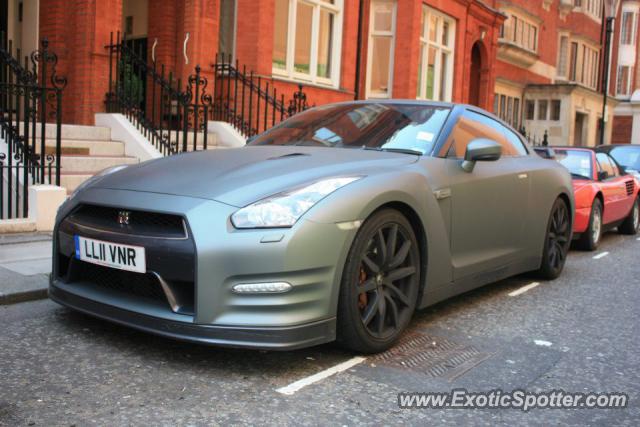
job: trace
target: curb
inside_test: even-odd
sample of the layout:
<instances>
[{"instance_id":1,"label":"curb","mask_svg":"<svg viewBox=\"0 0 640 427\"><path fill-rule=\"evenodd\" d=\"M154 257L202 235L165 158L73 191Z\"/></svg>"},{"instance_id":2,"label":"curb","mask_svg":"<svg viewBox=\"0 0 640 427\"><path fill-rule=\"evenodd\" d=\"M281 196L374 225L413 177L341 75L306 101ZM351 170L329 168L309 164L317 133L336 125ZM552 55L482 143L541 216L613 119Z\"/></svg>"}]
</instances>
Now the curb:
<instances>
[{"instance_id":1,"label":"curb","mask_svg":"<svg viewBox=\"0 0 640 427\"><path fill-rule=\"evenodd\" d=\"M22 292L18 292L7 294L0 294L0 305L10 305L25 302L46 299L48 296L48 288L42 288Z\"/></svg>"}]
</instances>

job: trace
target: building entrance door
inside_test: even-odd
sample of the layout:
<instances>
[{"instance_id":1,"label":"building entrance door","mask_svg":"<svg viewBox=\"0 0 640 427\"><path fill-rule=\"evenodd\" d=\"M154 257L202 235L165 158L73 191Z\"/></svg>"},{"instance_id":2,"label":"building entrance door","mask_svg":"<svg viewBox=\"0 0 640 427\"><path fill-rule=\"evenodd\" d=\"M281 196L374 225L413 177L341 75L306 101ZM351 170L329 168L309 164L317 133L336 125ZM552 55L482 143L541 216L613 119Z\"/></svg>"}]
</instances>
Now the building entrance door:
<instances>
[{"instance_id":1,"label":"building entrance door","mask_svg":"<svg viewBox=\"0 0 640 427\"><path fill-rule=\"evenodd\" d=\"M574 137L573 146L586 146L585 141L586 131L585 127L587 122L587 114L577 112L575 117L574 132Z\"/></svg>"},{"instance_id":2,"label":"building entrance door","mask_svg":"<svg viewBox=\"0 0 640 427\"><path fill-rule=\"evenodd\" d=\"M469 104L473 105L480 106L480 88L481 80L482 60L482 56L479 43L475 43L472 49L471 56L469 90Z\"/></svg>"}]
</instances>

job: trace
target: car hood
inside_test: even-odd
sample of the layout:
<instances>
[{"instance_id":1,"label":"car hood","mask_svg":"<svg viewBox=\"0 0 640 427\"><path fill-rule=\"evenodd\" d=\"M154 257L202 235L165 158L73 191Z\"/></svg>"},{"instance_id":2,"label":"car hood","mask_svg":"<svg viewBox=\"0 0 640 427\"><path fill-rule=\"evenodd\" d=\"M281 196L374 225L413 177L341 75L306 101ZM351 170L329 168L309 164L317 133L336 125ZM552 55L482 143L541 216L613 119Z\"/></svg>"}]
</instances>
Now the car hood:
<instances>
[{"instance_id":1,"label":"car hood","mask_svg":"<svg viewBox=\"0 0 640 427\"><path fill-rule=\"evenodd\" d=\"M168 194L208 199L239 207L247 205L261 199L296 186L312 182L324 178L347 175L369 175L381 173L397 167L414 163L420 158L416 155L358 149L345 149L318 147L280 146L253 146L233 149L219 149L176 155L149 161L99 178L90 187Z\"/></svg>"},{"instance_id":2,"label":"car hood","mask_svg":"<svg viewBox=\"0 0 640 427\"><path fill-rule=\"evenodd\" d=\"M572 179L572 183L573 185L574 191L577 191L585 187L592 185L594 182L593 180L581 179Z\"/></svg>"}]
</instances>

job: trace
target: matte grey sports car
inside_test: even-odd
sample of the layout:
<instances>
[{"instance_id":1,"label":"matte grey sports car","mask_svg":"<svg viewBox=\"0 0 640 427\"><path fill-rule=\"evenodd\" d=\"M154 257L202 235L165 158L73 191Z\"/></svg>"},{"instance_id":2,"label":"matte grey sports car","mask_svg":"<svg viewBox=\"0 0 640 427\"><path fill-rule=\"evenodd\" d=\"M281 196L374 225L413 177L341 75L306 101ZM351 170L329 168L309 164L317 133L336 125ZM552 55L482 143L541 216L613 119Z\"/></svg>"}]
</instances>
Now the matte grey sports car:
<instances>
[{"instance_id":1,"label":"matte grey sports car","mask_svg":"<svg viewBox=\"0 0 640 427\"><path fill-rule=\"evenodd\" d=\"M571 239L573 203L571 176L559 163L539 158L514 130L483 110L471 106L405 101L340 103L314 108L292 117L250 141L247 147L178 155L123 168L104 171L78 190L61 208L57 218L50 297L58 303L98 317L168 337L209 344L272 349L292 349L338 340L345 346L361 352L379 352L391 346L407 326L416 308L422 308L457 294L523 272L535 271L548 280L561 274Z\"/></svg>"}]
</instances>

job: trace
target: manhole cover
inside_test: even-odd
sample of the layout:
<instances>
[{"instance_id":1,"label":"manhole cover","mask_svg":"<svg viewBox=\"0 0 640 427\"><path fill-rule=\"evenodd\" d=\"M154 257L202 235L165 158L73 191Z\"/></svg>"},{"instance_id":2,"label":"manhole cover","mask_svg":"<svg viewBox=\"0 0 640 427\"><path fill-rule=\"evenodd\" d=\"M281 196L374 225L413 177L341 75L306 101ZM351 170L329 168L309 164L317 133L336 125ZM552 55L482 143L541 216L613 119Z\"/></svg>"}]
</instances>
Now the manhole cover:
<instances>
[{"instance_id":1,"label":"manhole cover","mask_svg":"<svg viewBox=\"0 0 640 427\"><path fill-rule=\"evenodd\" d=\"M433 378L441 377L451 381L459 377L491 356L491 354L480 351L472 345L460 344L439 336L430 336L416 331L405 335L393 348L374 357L371 362L384 366L417 372Z\"/></svg>"}]
</instances>

